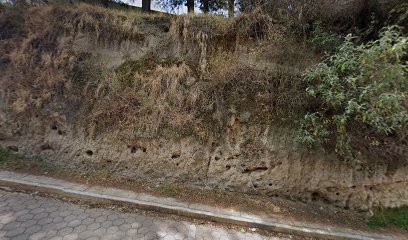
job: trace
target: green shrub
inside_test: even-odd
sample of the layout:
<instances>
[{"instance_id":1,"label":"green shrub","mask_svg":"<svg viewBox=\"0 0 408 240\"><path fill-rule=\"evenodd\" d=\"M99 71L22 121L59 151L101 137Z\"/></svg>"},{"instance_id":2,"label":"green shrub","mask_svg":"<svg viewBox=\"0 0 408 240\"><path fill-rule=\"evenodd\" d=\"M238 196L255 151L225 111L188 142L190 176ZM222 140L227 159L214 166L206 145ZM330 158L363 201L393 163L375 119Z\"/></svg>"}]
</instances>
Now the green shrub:
<instances>
[{"instance_id":1,"label":"green shrub","mask_svg":"<svg viewBox=\"0 0 408 240\"><path fill-rule=\"evenodd\" d=\"M307 38L307 36L310 31L310 24L303 20L298 18L292 18L288 20L287 19L286 26L288 35L293 39L297 40L298 41L305 41Z\"/></svg>"},{"instance_id":2,"label":"green shrub","mask_svg":"<svg viewBox=\"0 0 408 240\"><path fill-rule=\"evenodd\" d=\"M320 51L327 52L334 52L341 44L343 40L341 36L341 35L338 34L333 32L328 31L324 28L320 22L318 22L313 25L313 29L309 40L313 47L318 50Z\"/></svg>"},{"instance_id":3,"label":"green shrub","mask_svg":"<svg viewBox=\"0 0 408 240\"><path fill-rule=\"evenodd\" d=\"M373 228L384 227L390 226L390 225L398 227L403 229L408 230L408 207L400 207L402 208L385 209L379 210L379 211L375 213L375 215L370 218L368 222L369 227Z\"/></svg>"},{"instance_id":4,"label":"green shrub","mask_svg":"<svg viewBox=\"0 0 408 240\"><path fill-rule=\"evenodd\" d=\"M286 27L288 36L292 39L298 41L302 41L306 42L312 46L315 50L323 52L333 52L340 46L343 41L343 37L339 34L332 32L328 30L323 26L321 22L317 21L312 25L301 19L295 18L291 18L286 21Z\"/></svg>"},{"instance_id":5,"label":"green shrub","mask_svg":"<svg viewBox=\"0 0 408 240\"><path fill-rule=\"evenodd\" d=\"M330 138L334 138L336 143L335 150L340 156L349 161L356 160L352 150L352 135L363 134L379 134L388 135L399 129L408 127L408 109L407 102L408 80L408 72L405 60L407 56L408 44L408 37L401 35L397 27L388 27L382 31L378 40L360 45L353 44L353 37L347 36L344 42L339 48L337 52L324 62L307 70L305 74L305 79L308 85L307 93L316 99L319 106L314 109L315 113L308 113L301 122L300 129L300 141L311 145L324 142Z\"/></svg>"}]
</instances>

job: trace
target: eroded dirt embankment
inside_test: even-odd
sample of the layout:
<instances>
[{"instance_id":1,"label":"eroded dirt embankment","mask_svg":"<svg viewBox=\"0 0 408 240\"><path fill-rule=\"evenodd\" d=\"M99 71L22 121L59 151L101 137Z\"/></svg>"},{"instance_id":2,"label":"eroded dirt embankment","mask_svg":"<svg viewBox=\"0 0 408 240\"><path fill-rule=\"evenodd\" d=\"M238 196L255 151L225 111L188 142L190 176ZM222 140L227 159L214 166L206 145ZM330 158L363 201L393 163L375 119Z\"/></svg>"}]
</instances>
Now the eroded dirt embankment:
<instances>
[{"instance_id":1,"label":"eroded dirt embankment","mask_svg":"<svg viewBox=\"0 0 408 240\"><path fill-rule=\"evenodd\" d=\"M112 135L91 139L74 133L68 129L47 129L43 132L30 134L1 141L2 145L11 146L18 146L19 152L30 157L41 157L61 168L105 170L121 176L141 179L145 178L189 183L197 185L203 185L236 191L288 197L307 201L325 200L344 207L366 209L375 206L384 206L395 207L407 203L407 179L408 173L406 168L393 169L386 165L379 165L375 168L355 166L339 161L335 156L321 152L309 152L295 145L287 129L260 129L248 127L239 123L233 123L224 138L204 144L193 137L174 139L155 138L134 140L130 143L119 143L112 140Z\"/></svg>"},{"instance_id":2,"label":"eroded dirt embankment","mask_svg":"<svg viewBox=\"0 0 408 240\"><path fill-rule=\"evenodd\" d=\"M291 45L284 40L284 30L266 16L244 16L235 20L219 20L205 17L181 18L124 15L97 8L83 6L72 11L51 7L30 10L26 22L27 34L2 42L7 60L1 66L5 73L1 77L0 144L35 160L41 158L51 165L72 169L102 169L112 174L140 179L146 178L203 185L236 191L275 196L282 196L306 201L323 200L344 207L366 209L376 206L396 207L408 203L408 169L405 151L400 151L403 157L398 159L383 159L375 153L363 153L364 164L350 164L338 159L334 153L320 149L308 150L296 143L296 119L303 114L308 105L301 79L303 69L321 59L314 52L301 46ZM50 19L60 19L48 28L38 27ZM118 28L100 22L118 23Z\"/></svg>"}]
</instances>

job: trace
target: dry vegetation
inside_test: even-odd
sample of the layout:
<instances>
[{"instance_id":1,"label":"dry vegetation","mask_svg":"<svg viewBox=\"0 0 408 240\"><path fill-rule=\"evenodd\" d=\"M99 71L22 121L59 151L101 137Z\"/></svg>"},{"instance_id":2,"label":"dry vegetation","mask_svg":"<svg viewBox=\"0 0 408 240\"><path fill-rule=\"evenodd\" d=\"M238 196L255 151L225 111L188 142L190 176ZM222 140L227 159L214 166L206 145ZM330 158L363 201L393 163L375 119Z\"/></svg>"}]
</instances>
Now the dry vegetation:
<instances>
[{"instance_id":1,"label":"dry vegetation","mask_svg":"<svg viewBox=\"0 0 408 240\"><path fill-rule=\"evenodd\" d=\"M23 33L1 40L1 48L6 58L4 66L5 72L0 80L5 93L9 112L19 120L22 128L27 127L29 118L36 117L52 124L72 124L87 129L87 133L93 136L110 129L124 130L126 137L181 136L194 134L203 140L221 133L225 130L230 117L246 111L251 112L251 123L264 124L287 119L303 111L305 102L304 86L301 80L301 73L304 68L318 60L319 56L301 46L294 48L285 42L285 31L269 17L258 12L230 20L215 16L188 16L174 17L162 15L152 15L112 10L82 4L71 8L56 6L30 7L24 14ZM124 59L122 64L111 69L97 63L91 53L74 50L73 43L79 35L88 35L99 46L110 49L119 49L129 43L144 45L146 37L158 32L167 33L163 49L153 50L139 59ZM177 48L177 54L163 58L159 51ZM262 63L254 65L253 60Z\"/></svg>"},{"instance_id":2,"label":"dry vegetation","mask_svg":"<svg viewBox=\"0 0 408 240\"><path fill-rule=\"evenodd\" d=\"M269 16L256 9L250 14L243 14L233 19L210 15L191 16L149 15L138 12L107 9L101 7L81 4L72 7L52 6L31 7L24 11L13 12L13 16L3 10L0 20L2 28L0 46L1 55L0 64L3 74L0 78L7 112L23 132L30 128L30 120L37 118L46 125L58 125L71 126L92 137L115 130L122 132L117 137L128 140L141 137L177 137L193 135L203 140L220 136L227 130L232 119L239 118L241 113L250 112L249 122L253 125L293 124L303 116L306 111L320 106L306 96L306 87L302 77L304 70L322 59L321 55L307 45L307 41L295 42L291 33L304 34L292 28L292 21L284 27ZM149 49L138 58L124 56L120 64L109 68L102 64L92 52L74 48L75 40L86 35L96 46L111 51L133 48L141 48L149 44L152 38L159 38L159 47ZM406 9L403 4L398 10L403 18Z\"/></svg>"}]
</instances>

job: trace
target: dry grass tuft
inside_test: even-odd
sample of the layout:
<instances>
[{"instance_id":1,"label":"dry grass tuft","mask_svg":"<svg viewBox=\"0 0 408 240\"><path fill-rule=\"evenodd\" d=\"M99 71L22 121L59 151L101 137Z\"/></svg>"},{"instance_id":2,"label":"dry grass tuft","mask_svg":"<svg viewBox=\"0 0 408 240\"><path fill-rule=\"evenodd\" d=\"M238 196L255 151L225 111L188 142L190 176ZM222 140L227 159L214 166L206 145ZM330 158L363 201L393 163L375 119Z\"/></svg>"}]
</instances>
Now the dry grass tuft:
<instances>
[{"instance_id":1,"label":"dry grass tuft","mask_svg":"<svg viewBox=\"0 0 408 240\"><path fill-rule=\"evenodd\" d=\"M259 124L270 124L273 120L297 116L304 108L306 98L300 72L293 72L293 69L278 66L267 71L255 69L238 62L233 56L220 56L210 60L211 64L210 69L200 81L194 76L194 72L184 63L178 65L164 66L159 65L152 73L142 75L136 74L130 83L120 90L103 97L95 106L95 110L91 122L99 124L99 129L104 129L121 126L125 129L132 125L134 137L151 137L160 135L173 136L196 135L203 139L221 134L227 129L229 119L240 112L248 111L253 114L252 123Z\"/></svg>"}]
</instances>

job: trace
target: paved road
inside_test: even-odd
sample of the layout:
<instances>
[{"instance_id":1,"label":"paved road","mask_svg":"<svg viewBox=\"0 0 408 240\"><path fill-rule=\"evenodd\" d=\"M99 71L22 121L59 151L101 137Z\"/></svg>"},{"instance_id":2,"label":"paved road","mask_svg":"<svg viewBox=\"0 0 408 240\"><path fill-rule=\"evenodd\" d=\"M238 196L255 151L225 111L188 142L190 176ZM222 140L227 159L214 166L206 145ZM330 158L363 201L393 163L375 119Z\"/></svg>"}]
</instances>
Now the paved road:
<instances>
[{"instance_id":1,"label":"paved road","mask_svg":"<svg viewBox=\"0 0 408 240\"><path fill-rule=\"evenodd\" d=\"M210 225L194 224L188 222L175 220L170 220L160 216L146 216L142 214L125 213L99 208L87 208L53 199L21 193L15 193L0 191L0 239L21 239L25 240L44 239L115 239L119 240L126 239L135 239L139 240L148 239L186 239L209 240L229 239L233 240L248 239L284 239L281 237L267 237L259 235L255 233L243 233L236 229L227 229L222 227Z\"/></svg>"}]
</instances>

